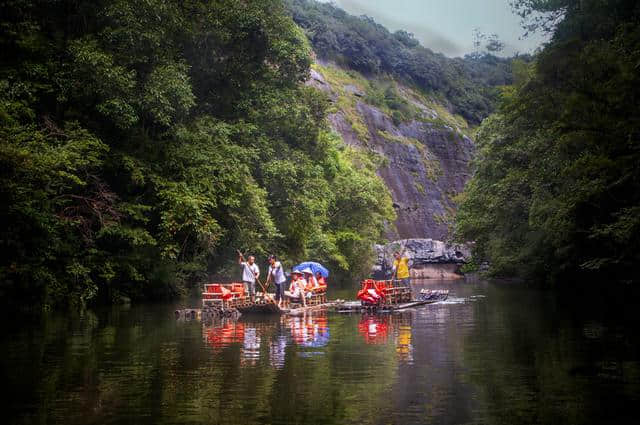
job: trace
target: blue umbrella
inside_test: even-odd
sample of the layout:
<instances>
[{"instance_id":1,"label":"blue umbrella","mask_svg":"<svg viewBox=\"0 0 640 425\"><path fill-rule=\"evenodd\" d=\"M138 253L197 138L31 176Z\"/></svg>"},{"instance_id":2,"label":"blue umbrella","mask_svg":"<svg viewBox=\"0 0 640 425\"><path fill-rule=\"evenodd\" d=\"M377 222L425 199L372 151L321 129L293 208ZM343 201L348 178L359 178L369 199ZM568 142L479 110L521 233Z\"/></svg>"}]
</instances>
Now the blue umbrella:
<instances>
[{"instance_id":1,"label":"blue umbrella","mask_svg":"<svg viewBox=\"0 0 640 425\"><path fill-rule=\"evenodd\" d=\"M293 267L292 271L301 271L307 268L309 268L313 271L314 275L319 272L323 277L328 278L329 274L329 270L319 263L315 262L307 261L309 262L304 262L297 265Z\"/></svg>"},{"instance_id":2,"label":"blue umbrella","mask_svg":"<svg viewBox=\"0 0 640 425\"><path fill-rule=\"evenodd\" d=\"M322 347L327 345L330 339L330 334L329 329L327 329L322 333L320 334L315 336L312 341L306 341L301 344L302 346L309 347Z\"/></svg>"}]
</instances>

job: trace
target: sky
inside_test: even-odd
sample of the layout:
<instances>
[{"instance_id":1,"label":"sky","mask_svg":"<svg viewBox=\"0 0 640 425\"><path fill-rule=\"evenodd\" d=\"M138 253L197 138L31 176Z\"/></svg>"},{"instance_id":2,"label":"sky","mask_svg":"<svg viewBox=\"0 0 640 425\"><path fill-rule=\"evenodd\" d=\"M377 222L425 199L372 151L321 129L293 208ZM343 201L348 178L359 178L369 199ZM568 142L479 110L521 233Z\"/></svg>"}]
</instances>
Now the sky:
<instances>
[{"instance_id":1,"label":"sky","mask_svg":"<svg viewBox=\"0 0 640 425\"><path fill-rule=\"evenodd\" d=\"M331 2L351 14L369 16L393 32L400 29L413 33L423 46L451 57L460 56L473 52L473 29L477 28L486 35L496 33L501 41L505 43L504 55L512 55L516 53L531 53L545 40L539 35L522 38L523 32L519 17L513 13L508 0L318 0L324 2Z\"/></svg>"}]
</instances>

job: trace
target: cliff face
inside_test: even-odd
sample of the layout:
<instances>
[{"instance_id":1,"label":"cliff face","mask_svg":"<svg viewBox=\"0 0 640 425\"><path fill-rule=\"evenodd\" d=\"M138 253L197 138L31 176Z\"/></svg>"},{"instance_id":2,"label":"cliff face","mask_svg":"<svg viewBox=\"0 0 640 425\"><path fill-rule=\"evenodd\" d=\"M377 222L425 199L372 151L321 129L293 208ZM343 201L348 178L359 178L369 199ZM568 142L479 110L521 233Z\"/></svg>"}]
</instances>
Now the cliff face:
<instances>
[{"instance_id":1,"label":"cliff face","mask_svg":"<svg viewBox=\"0 0 640 425\"><path fill-rule=\"evenodd\" d=\"M450 235L450 224L455 208L453 197L462 190L469 176L469 163L474 151L473 141L466 135L471 132L463 118L452 116L441 104L421 93L390 80L380 81L369 80L352 71L344 71L330 64L315 64L308 84L328 93L334 107L329 118L333 129L339 133L347 144L361 148L381 157L381 165L378 172L390 189L397 214L396 229L389 228L388 235L389 239L412 238L429 238L446 241Z\"/></svg>"}]
</instances>

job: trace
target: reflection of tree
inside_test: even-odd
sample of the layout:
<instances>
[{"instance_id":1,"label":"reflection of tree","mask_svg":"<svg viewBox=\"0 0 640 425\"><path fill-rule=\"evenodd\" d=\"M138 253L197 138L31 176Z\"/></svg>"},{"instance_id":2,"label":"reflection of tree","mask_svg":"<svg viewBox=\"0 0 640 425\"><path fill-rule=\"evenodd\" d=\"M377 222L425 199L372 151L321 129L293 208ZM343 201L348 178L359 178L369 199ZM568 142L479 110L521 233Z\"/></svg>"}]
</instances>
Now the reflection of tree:
<instances>
[{"instance_id":1,"label":"reflection of tree","mask_svg":"<svg viewBox=\"0 0 640 425\"><path fill-rule=\"evenodd\" d=\"M622 359L629 346L620 345L620 335L637 335L637 329L625 329L614 318L614 328L608 336L605 332L594 336L584 328L598 322L597 329L607 329L602 325L603 309L600 300L587 293L586 302L573 296L560 306L555 294L531 290L508 290L492 287L487 294L492 303L477 303L478 316L483 318L465 338L464 361L467 368L466 379L473 387L474 395L482 409L485 423L570 423L610 423L614 417L616 423L636 423L638 413L629 407L629 400L637 398L639 383L620 385L620 373L615 368L609 369L611 363L623 365ZM636 367L625 369L626 373L640 376L640 371L635 360L626 364Z\"/></svg>"}]
</instances>

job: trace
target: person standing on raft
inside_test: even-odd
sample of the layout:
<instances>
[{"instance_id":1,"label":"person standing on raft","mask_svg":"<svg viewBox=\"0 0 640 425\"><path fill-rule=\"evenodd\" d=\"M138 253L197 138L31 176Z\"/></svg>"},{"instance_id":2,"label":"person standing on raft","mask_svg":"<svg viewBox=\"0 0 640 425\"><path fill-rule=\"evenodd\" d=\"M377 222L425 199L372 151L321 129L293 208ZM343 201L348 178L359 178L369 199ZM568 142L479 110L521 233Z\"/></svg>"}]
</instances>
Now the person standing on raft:
<instances>
[{"instance_id":1,"label":"person standing on raft","mask_svg":"<svg viewBox=\"0 0 640 425\"><path fill-rule=\"evenodd\" d=\"M246 262L242 253L238 251L239 256L238 259L238 263L242 268L242 279L245 289L245 291L249 293L251 302L254 302L255 298L255 288L256 280L260 274L258 265L255 262L255 256L250 255Z\"/></svg>"},{"instance_id":2,"label":"person standing on raft","mask_svg":"<svg viewBox=\"0 0 640 425\"><path fill-rule=\"evenodd\" d=\"M283 269L281 263L277 259L275 255L270 255L268 260L270 265L269 265L267 278L266 280L265 287L268 287L270 280L273 280L275 287L275 298L278 303L278 307L281 307L282 301L284 297L284 285L286 281L286 277Z\"/></svg>"},{"instance_id":3,"label":"person standing on raft","mask_svg":"<svg viewBox=\"0 0 640 425\"><path fill-rule=\"evenodd\" d=\"M394 260L392 268L394 279L395 280L399 281L400 285L407 287L411 287L410 286L409 258L402 254L398 250L394 254Z\"/></svg>"}]
</instances>

